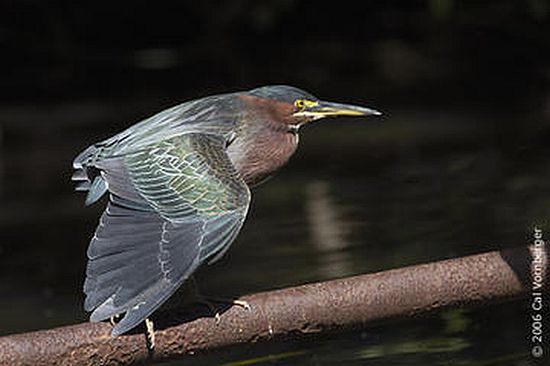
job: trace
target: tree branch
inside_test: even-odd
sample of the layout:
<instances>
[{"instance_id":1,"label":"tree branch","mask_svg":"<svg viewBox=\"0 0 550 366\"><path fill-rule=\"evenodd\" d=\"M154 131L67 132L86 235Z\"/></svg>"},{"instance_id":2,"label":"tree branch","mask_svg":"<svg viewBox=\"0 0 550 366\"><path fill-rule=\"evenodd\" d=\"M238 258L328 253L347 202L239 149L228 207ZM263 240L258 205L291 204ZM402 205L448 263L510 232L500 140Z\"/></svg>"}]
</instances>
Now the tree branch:
<instances>
[{"instance_id":1,"label":"tree branch","mask_svg":"<svg viewBox=\"0 0 550 366\"><path fill-rule=\"evenodd\" d=\"M250 295L242 298L251 305L250 312L238 306L229 307L221 315L219 323L212 317L201 317L197 314L181 313L155 317L156 341L154 353L148 352L143 330L115 338L110 337L110 323L87 323L28 333L0 337L0 365L125 365L149 359L166 360L238 345L304 337L305 335L353 329L396 317L409 316L451 306L477 306L525 296L532 287L532 272L538 270L546 280L548 257L544 247L531 246L470 256L307 285Z\"/></svg>"}]
</instances>

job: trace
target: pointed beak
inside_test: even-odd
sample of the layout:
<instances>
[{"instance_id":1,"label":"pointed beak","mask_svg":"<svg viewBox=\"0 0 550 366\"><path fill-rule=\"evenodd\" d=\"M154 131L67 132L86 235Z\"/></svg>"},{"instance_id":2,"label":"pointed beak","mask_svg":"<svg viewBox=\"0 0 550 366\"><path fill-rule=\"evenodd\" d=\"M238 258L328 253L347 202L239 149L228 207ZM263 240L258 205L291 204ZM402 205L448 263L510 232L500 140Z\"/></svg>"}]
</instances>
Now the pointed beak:
<instances>
[{"instance_id":1,"label":"pointed beak","mask_svg":"<svg viewBox=\"0 0 550 366\"><path fill-rule=\"evenodd\" d=\"M309 117L316 119L332 116L358 116L377 115L381 115L382 113L376 110L369 108L352 105L321 101L320 101L315 104L308 106L301 111L295 113L294 116L300 116Z\"/></svg>"}]
</instances>

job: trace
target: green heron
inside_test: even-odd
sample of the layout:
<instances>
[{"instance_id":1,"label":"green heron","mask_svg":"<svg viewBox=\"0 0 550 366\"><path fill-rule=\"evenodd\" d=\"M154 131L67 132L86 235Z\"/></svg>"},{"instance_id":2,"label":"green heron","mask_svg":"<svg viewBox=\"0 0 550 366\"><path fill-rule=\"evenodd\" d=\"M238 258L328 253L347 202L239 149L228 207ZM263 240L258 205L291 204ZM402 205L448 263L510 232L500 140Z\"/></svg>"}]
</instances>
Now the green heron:
<instances>
[{"instance_id":1,"label":"green heron","mask_svg":"<svg viewBox=\"0 0 550 366\"><path fill-rule=\"evenodd\" d=\"M250 187L261 182L286 163L297 147L299 128L308 122L330 116L353 116L380 115L378 111L368 108L322 101L302 90L288 86L265 86L250 91L211 96L177 105L140 122L113 137L88 147L73 161L75 172L72 179L78 182L76 190L87 191L86 205L94 203L108 191L109 201L87 250L88 261L84 286L86 311L91 311L90 321L101 321L124 313L124 317L113 328L112 335L117 336L134 328L165 302L200 265L218 260L228 249L243 225L251 198Z\"/></svg>"}]
</instances>

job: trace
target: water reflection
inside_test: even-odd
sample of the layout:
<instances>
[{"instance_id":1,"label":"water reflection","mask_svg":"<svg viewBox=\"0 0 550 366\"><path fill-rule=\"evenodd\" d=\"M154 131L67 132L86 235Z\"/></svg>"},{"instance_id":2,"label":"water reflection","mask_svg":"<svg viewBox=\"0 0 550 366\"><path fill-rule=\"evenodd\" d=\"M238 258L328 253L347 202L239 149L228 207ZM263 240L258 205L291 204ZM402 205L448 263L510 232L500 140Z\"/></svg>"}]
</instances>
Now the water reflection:
<instances>
[{"instance_id":1,"label":"water reflection","mask_svg":"<svg viewBox=\"0 0 550 366\"><path fill-rule=\"evenodd\" d=\"M346 239L346 235L349 230L346 219L342 217L343 213L338 205L330 195L330 187L328 182L324 181L314 181L307 184L306 189L306 199L305 206L308 224L310 230L312 243L317 253L319 262L319 277L324 278L333 278L342 277L353 272L351 268L351 259L347 250L349 244Z\"/></svg>"},{"instance_id":2,"label":"water reflection","mask_svg":"<svg viewBox=\"0 0 550 366\"><path fill-rule=\"evenodd\" d=\"M328 123L305 129L301 149L288 166L269 182L255 190L249 216L241 234L225 258L200 272L197 279L204 293L227 297L324 279L370 272L505 247L525 244L532 224L541 221L543 229L550 232L544 221L550 214L550 191L549 146L542 140L533 140L528 148L486 140L487 130L474 130L466 121L462 131L454 123L444 142L438 142L432 133L435 124L441 134L445 124L438 114L416 112L393 116L391 126ZM71 118L60 113L54 127L26 129L37 114L32 112L26 125L22 116L13 124L3 124L5 138L2 147L0 176L4 176L0 207L0 335L85 321L87 315L82 311L85 250L105 202L85 209L82 195L75 194L69 181L71 160L80 148L119 129L105 123L70 124ZM251 360L249 364L274 363L282 365L305 364L319 365L390 364L437 364L452 358L466 364L473 359L513 358L525 351L522 304L515 303L467 312L452 321L443 314L306 343L293 343L232 353L225 360L216 356L196 362L210 364ZM115 114L102 107L103 118L109 122ZM415 134L411 141L411 124Z\"/></svg>"}]
</instances>

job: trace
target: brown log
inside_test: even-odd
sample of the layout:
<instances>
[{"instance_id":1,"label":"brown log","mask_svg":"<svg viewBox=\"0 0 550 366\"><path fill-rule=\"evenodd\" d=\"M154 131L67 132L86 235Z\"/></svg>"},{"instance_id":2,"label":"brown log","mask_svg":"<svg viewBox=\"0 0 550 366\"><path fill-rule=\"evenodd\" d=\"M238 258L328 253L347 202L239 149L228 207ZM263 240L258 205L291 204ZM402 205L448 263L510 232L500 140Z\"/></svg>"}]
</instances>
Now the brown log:
<instances>
[{"instance_id":1,"label":"brown log","mask_svg":"<svg viewBox=\"0 0 550 366\"><path fill-rule=\"evenodd\" d=\"M391 318L409 316L451 306L477 306L517 298L532 292L532 270L546 280L548 260L544 245L527 247L492 252L324 282L250 295L242 298L250 304L251 311L234 305L222 313L218 323L213 317L182 318L179 313L155 318L156 329L155 352L148 352L143 330L112 339L109 323L86 323L46 330L0 337L0 365L126 365L150 359L161 360L177 358L243 344L298 338L310 335L353 329Z\"/></svg>"}]
</instances>

